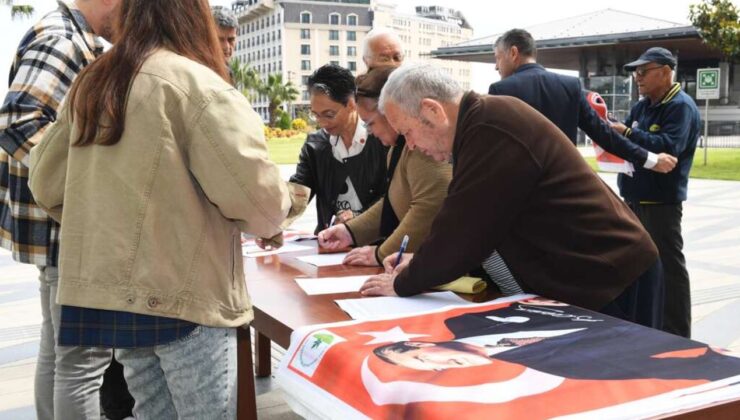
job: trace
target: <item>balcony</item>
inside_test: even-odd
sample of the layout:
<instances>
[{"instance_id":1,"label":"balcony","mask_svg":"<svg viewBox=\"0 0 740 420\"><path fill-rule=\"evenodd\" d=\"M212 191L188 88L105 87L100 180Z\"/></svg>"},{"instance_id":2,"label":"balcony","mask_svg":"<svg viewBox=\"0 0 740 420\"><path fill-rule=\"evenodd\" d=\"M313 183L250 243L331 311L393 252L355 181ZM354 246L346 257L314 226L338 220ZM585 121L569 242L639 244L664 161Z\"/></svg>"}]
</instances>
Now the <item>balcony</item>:
<instances>
[{"instance_id":1,"label":"balcony","mask_svg":"<svg viewBox=\"0 0 740 420\"><path fill-rule=\"evenodd\" d=\"M232 8L239 20L245 19L246 20L250 20L255 18L272 12L275 7L275 0L240 0L232 2Z\"/></svg>"}]
</instances>

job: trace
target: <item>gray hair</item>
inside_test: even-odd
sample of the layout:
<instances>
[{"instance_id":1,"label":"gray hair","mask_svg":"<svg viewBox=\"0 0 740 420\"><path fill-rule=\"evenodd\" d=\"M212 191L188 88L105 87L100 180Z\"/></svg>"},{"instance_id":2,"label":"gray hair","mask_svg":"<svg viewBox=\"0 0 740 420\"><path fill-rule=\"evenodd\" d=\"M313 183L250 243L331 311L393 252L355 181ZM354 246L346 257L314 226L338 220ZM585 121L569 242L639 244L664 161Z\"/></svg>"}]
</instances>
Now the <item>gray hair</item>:
<instances>
[{"instance_id":1,"label":"gray hair","mask_svg":"<svg viewBox=\"0 0 740 420\"><path fill-rule=\"evenodd\" d=\"M381 113L385 113L385 107L388 101L392 101L410 116L415 117L420 114L421 103L423 99L432 99L445 103L454 102L463 92L457 81L450 76L441 68L428 64L411 64L402 66L392 73L382 90L379 100L379 108Z\"/></svg>"},{"instance_id":2,"label":"gray hair","mask_svg":"<svg viewBox=\"0 0 740 420\"><path fill-rule=\"evenodd\" d=\"M391 29L383 27L377 27L368 32L365 37L363 43L363 58L372 58L372 53L370 50L370 44L373 40L383 36L387 36L392 39L397 41L399 45L402 45L401 39L396 32Z\"/></svg>"},{"instance_id":3,"label":"gray hair","mask_svg":"<svg viewBox=\"0 0 740 420\"><path fill-rule=\"evenodd\" d=\"M212 6L211 9L213 17L215 22L219 27L226 28L238 28L238 21L234 13L230 9L220 6Z\"/></svg>"}]
</instances>

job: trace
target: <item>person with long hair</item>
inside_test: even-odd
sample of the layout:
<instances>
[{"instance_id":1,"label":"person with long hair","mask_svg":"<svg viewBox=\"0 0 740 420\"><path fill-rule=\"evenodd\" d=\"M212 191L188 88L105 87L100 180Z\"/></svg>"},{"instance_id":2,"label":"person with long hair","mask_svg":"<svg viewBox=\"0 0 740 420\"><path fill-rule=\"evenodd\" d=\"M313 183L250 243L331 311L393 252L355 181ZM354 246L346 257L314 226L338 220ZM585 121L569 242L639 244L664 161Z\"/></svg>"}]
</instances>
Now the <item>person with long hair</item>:
<instances>
[{"instance_id":1,"label":"person with long hair","mask_svg":"<svg viewBox=\"0 0 740 420\"><path fill-rule=\"evenodd\" d=\"M230 86L207 0L123 0L114 27L114 46L80 74L55 125L49 129L32 154L30 187L39 205L62 224L58 299L62 306L59 346L114 348L135 401L134 413L137 418L234 418L236 407L236 329L252 321L253 314L246 288L241 256L240 231L267 238L277 235L291 207L291 195L276 166L268 160L261 121L244 97Z\"/></svg>"},{"instance_id":2,"label":"person with long hair","mask_svg":"<svg viewBox=\"0 0 740 420\"><path fill-rule=\"evenodd\" d=\"M381 266L384 258L398 252L403 236L409 235L408 252L414 252L428 235L431 225L445 198L452 174L452 166L446 162L437 162L420 151L408 149L405 144L405 138L392 127L378 108L378 98L389 76L397 67L391 66L374 68L356 78L357 90L357 110L368 132L378 138L386 146L392 147L388 155L386 179L388 183L387 194L365 212L344 224L336 225L319 233L318 237L321 245L328 249L338 249L352 245L357 246L345 257L344 264L367 266Z\"/></svg>"}]
</instances>

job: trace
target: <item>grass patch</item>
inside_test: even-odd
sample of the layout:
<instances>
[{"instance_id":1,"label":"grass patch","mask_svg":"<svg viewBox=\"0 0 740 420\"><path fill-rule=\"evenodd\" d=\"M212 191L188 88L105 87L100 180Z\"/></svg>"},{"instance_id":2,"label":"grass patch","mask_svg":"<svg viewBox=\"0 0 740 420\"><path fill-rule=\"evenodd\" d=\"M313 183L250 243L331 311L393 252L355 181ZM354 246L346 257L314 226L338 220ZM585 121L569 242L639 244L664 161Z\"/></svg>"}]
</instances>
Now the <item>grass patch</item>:
<instances>
[{"instance_id":1,"label":"grass patch","mask_svg":"<svg viewBox=\"0 0 740 420\"><path fill-rule=\"evenodd\" d=\"M694 159L690 173L691 178L726 180L740 181L740 149L717 149L709 148L707 154L707 166L704 165L704 149L697 148L695 154ZM595 158L591 157L584 158L594 170L598 171Z\"/></svg>"},{"instance_id":2,"label":"grass patch","mask_svg":"<svg viewBox=\"0 0 740 420\"><path fill-rule=\"evenodd\" d=\"M267 144L269 156L272 161L278 164L296 164L298 161L300 150L306 138L306 134L300 134L295 136L286 138L273 138L267 139Z\"/></svg>"}]
</instances>

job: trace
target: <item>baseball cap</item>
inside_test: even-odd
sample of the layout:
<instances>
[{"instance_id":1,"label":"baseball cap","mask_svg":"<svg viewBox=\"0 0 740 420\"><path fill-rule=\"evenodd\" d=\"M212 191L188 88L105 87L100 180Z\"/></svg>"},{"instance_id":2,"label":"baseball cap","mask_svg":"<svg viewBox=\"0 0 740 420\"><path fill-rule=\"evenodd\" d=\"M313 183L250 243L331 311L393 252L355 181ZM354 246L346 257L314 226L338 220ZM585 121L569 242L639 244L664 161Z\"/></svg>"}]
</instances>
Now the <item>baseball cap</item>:
<instances>
[{"instance_id":1,"label":"baseball cap","mask_svg":"<svg viewBox=\"0 0 740 420\"><path fill-rule=\"evenodd\" d=\"M670 51L661 47L654 47L647 50L635 61L624 65L624 70L629 71L633 71L640 66L652 62L664 65L669 65L671 69L675 68L677 61Z\"/></svg>"}]
</instances>

